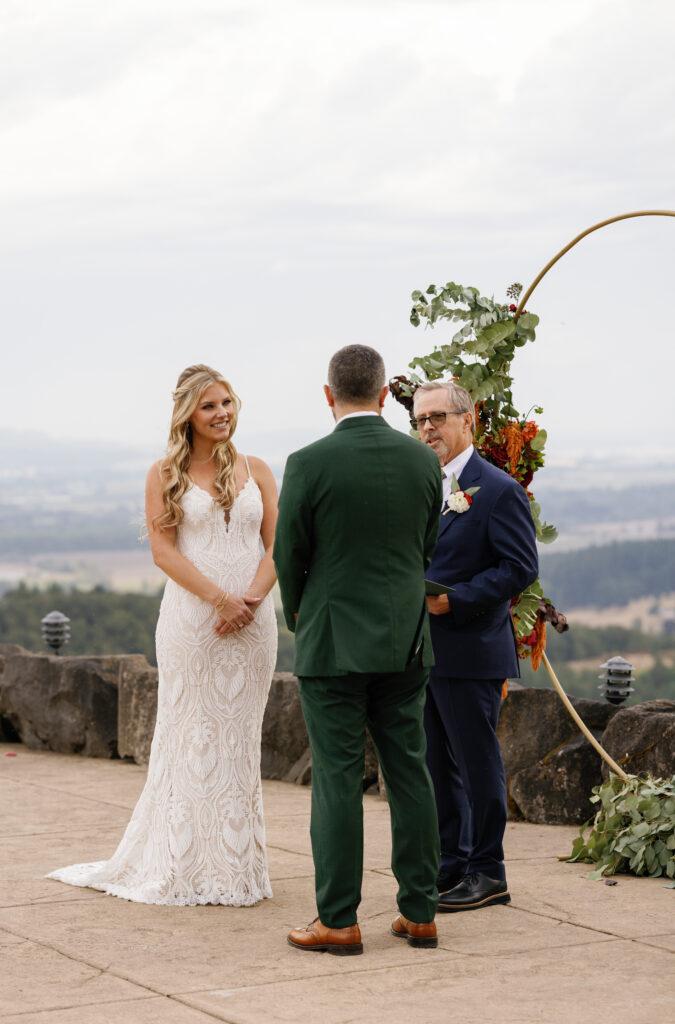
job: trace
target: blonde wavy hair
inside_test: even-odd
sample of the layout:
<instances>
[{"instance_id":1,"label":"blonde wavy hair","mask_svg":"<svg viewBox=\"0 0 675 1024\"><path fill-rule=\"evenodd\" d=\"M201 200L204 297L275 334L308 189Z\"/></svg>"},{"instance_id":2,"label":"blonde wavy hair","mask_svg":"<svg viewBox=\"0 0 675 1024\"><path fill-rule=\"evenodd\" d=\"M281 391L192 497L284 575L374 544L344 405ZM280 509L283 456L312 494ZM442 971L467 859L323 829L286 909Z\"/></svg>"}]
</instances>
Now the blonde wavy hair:
<instances>
[{"instance_id":1,"label":"blonde wavy hair","mask_svg":"<svg viewBox=\"0 0 675 1024\"><path fill-rule=\"evenodd\" d=\"M236 472L237 451L231 439L236 429L241 403L228 381L217 371L203 364L197 364L186 368L180 375L173 396L174 402L166 454L160 468L163 485L164 512L153 520L153 527L164 529L179 526L183 518L181 499L192 484L188 474L192 453L192 429L190 420L205 390L215 382L226 387L233 403L229 434L227 439L214 445L213 454L216 465L215 487L217 495L216 500L227 516L236 498Z\"/></svg>"}]
</instances>

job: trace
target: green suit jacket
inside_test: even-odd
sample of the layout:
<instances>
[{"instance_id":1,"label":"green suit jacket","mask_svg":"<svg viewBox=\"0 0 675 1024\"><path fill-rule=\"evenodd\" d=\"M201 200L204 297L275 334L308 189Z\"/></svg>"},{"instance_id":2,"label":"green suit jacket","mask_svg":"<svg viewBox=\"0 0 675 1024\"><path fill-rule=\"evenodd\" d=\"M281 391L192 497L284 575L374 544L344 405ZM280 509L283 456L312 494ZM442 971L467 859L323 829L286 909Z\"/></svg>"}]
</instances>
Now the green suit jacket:
<instances>
[{"instance_id":1,"label":"green suit jacket","mask_svg":"<svg viewBox=\"0 0 675 1024\"><path fill-rule=\"evenodd\" d=\"M288 457L280 498L274 553L286 624L296 635L295 672L298 676L333 676L352 673L401 672L420 649L425 667L434 664L425 604L424 576L436 542L442 498L441 474L437 457L427 447L389 426L380 416L365 416L341 420L331 434Z\"/></svg>"}]
</instances>

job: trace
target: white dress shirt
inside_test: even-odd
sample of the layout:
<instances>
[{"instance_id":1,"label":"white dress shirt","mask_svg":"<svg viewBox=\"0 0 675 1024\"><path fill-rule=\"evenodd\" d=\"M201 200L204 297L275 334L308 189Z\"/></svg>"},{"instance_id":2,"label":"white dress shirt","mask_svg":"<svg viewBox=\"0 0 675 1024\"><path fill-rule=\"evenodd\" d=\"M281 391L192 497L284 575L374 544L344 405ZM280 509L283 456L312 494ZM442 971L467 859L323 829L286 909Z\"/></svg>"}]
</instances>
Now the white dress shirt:
<instances>
[{"instance_id":1,"label":"white dress shirt","mask_svg":"<svg viewBox=\"0 0 675 1024\"><path fill-rule=\"evenodd\" d=\"M460 475L470 459L474 451L473 444L469 446L442 468L443 480L443 494L444 502L447 502L451 494L451 487L453 474L459 480Z\"/></svg>"},{"instance_id":2,"label":"white dress shirt","mask_svg":"<svg viewBox=\"0 0 675 1024\"><path fill-rule=\"evenodd\" d=\"M363 410L344 415L340 417L337 421L337 423L350 418L365 416L377 416L381 414L371 410Z\"/></svg>"}]
</instances>

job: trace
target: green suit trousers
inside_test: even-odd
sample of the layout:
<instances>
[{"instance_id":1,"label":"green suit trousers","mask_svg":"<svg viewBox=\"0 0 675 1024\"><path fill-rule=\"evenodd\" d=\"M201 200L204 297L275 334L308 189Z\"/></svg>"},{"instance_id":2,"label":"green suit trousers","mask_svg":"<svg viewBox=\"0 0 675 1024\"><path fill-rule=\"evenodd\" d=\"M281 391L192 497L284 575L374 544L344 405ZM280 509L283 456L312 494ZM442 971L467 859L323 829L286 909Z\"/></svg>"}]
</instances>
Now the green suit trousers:
<instances>
[{"instance_id":1,"label":"green suit trousers","mask_svg":"<svg viewBox=\"0 0 675 1024\"><path fill-rule=\"evenodd\" d=\"M339 928L355 924L360 903L363 868L363 784L366 726L376 746L388 793L392 830L392 869L399 885L397 900L400 912L411 921L425 923L434 919L438 896L436 885L440 855L435 799L426 764L426 746L423 718L428 670L416 664L399 673L352 674L335 677L301 677L300 696L312 753L312 794L311 837L316 876L317 911L324 926Z\"/></svg>"}]
</instances>

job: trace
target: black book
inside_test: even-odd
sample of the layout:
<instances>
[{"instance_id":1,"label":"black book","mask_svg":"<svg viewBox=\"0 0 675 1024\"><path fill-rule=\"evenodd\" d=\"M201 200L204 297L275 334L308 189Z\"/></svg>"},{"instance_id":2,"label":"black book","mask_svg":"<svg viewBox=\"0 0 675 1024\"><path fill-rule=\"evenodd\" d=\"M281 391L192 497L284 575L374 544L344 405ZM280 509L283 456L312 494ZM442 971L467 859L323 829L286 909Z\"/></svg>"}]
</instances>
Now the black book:
<instances>
[{"instance_id":1,"label":"black book","mask_svg":"<svg viewBox=\"0 0 675 1024\"><path fill-rule=\"evenodd\" d=\"M453 588L431 580L425 580L425 591L427 596L439 596L443 594L450 594Z\"/></svg>"}]
</instances>

